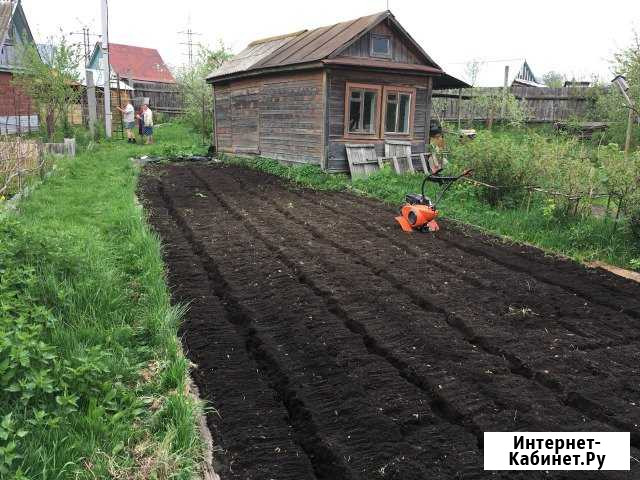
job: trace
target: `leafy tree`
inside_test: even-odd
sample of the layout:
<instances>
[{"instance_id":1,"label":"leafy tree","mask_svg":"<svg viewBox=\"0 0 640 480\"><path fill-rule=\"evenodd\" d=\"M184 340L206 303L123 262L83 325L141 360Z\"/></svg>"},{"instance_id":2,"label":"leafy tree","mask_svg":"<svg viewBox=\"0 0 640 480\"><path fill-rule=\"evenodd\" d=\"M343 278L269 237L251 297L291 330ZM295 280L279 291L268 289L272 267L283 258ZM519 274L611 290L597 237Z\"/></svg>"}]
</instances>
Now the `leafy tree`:
<instances>
[{"instance_id":1,"label":"leafy tree","mask_svg":"<svg viewBox=\"0 0 640 480\"><path fill-rule=\"evenodd\" d=\"M545 85L552 88L558 88L563 87L565 79L564 75L558 72L554 71L549 71L542 76L542 80Z\"/></svg>"},{"instance_id":2,"label":"leafy tree","mask_svg":"<svg viewBox=\"0 0 640 480\"><path fill-rule=\"evenodd\" d=\"M476 59L475 59L468 62L465 66L465 72L469 81L469 82L472 87L476 87L479 74L482 67L484 63Z\"/></svg>"},{"instance_id":3,"label":"leafy tree","mask_svg":"<svg viewBox=\"0 0 640 480\"><path fill-rule=\"evenodd\" d=\"M67 122L67 115L70 106L78 102L82 94L80 86L78 70L81 60L80 50L78 46L68 42L63 34L57 39L51 38L48 47L47 61L43 61L37 48L34 44L26 42L18 51L18 63L20 67L16 71L12 80L15 86L31 98L37 109L45 120L47 136L49 140L53 139L57 122Z\"/></svg>"},{"instance_id":4,"label":"leafy tree","mask_svg":"<svg viewBox=\"0 0 640 480\"><path fill-rule=\"evenodd\" d=\"M183 119L191 126L201 133L209 135L212 131L211 113L213 109L213 97L210 85L206 84L206 77L220 66L226 60L231 57L231 53L223 43L220 41L216 49L211 49L205 46L200 46L193 64L185 67L178 71L177 78L178 87L183 101Z\"/></svg>"},{"instance_id":5,"label":"leafy tree","mask_svg":"<svg viewBox=\"0 0 640 480\"><path fill-rule=\"evenodd\" d=\"M606 140L621 145L625 144L628 114L628 110L624 99L618 88L608 83L597 85L590 89L589 96L592 106L589 113L589 117L594 120L605 121L610 125L605 137ZM615 53L610 63L612 72L624 75L629 85L628 95L636 103L636 108L640 109L640 32L635 31L630 45ZM637 145L637 141L640 134L640 128L637 123L633 125L632 140L632 146Z\"/></svg>"},{"instance_id":6,"label":"leafy tree","mask_svg":"<svg viewBox=\"0 0 640 480\"><path fill-rule=\"evenodd\" d=\"M473 88L472 91L471 107L473 112L481 112L486 119L486 128L491 129L495 120L500 119L512 126L519 127L523 125L527 116L526 110L512 93L501 88Z\"/></svg>"}]
</instances>

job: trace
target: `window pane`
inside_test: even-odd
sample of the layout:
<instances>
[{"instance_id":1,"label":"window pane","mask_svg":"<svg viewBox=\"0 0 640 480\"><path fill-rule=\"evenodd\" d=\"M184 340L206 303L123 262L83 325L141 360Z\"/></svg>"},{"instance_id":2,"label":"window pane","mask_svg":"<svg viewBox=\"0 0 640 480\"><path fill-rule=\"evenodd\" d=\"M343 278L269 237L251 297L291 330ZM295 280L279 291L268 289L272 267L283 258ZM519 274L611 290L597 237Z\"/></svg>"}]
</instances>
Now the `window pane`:
<instances>
[{"instance_id":1,"label":"window pane","mask_svg":"<svg viewBox=\"0 0 640 480\"><path fill-rule=\"evenodd\" d=\"M376 92L366 91L364 94L363 126L363 131L371 133L374 129L375 121L376 106L375 102L376 96Z\"/></svg>"},{"instance_id":2,"label":"window pane","mask_svg":"<svg viewBox=\"0 0 640 480\"><path fill-rule=\"evenodd\" d=\"M393 95L389 95L386 108L385 131L390 132L396 132L396 115L397 103L389 101Z\"/></svg>"},{"instance_id":3,"label":"window pane","mask_svg":"<svg viewBox=\"0 0 640 480\"><path fill-rule=\"evenodd\" d=\"M351 100L349 110L349 131L354 132L358 130L360 122L360 108L361 102L358 100Z\"/></svg>"},{"instance_id":4,"label":"window pane","mask_svg":"<svg viewBox=\"0 0 640 480\"><path fill-rule=\"evenodd\" d=\"M401 94L399 103L398 108L398 125L397 132L407 133L409 128L410 99L410 95L406 94Z\"/></svg>"},{"instance_id":5,"label":"window pane","mask_svg":"<svg viewBox=\"0 0 640 480\"><path fill-rule=\"evenodd\" d=\"M351 99L358 100L361 98L361 93L363 93L359 90L352 90L351 95Z\"/></svg>"},{"instance_id":6,"label":"window pane","mask_svg":"<svg viewBox=\"0 0 640 480\"><path fill-rule=\"evenodd\" d=\"M374 54L383 55L389 55L390 51L390 40L388 37L376 36L372 36L372 49Z\"/></svg>"}]
</instances>

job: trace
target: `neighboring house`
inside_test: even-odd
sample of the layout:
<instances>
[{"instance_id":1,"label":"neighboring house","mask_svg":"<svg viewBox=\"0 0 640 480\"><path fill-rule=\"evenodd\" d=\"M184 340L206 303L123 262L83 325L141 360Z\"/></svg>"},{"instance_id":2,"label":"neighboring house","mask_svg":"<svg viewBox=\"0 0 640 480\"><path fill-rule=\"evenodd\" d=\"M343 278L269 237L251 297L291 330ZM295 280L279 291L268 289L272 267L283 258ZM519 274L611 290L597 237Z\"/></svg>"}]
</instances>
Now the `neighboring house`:
<instances>
[{"instance_id":1,"label":"neighboring house","mask_svg":"<svg viewBox=\"0 0 640 480\"><path fill-rule=\"evenodd\" d=\"M317 164L329 171L349 171L344 144L374 144L378 155L384 155L386 141L404 141L410 143L413 153L425 153L429 140L432 88L455 88L469 86L445 74L438 65L403 28L389 11L380 13L333 25L255 41L209 76L207 81L213 85L215 118L214 142L218 151L247 154L257 154L289 163Z\"/></svg>"},{"instance_id":2,"label":"neighboring house","mask_svg":"<svg viewBox=\"0 0 640 480\"><path fill-rule=\"evenodd\" d=\"M18 67L18 50L24 42L34 42L24 11L21 4L20 0L0 0L0 133L10 133L34 131L38 130L38 117L34 111L34 107L30 98L24 95L12 85L13 74Z\"/></svg>"},{"instance_id":3,"label":"neighboring house","mask_svg":"<svg viewBox=\"0 0 640 480\"><path fill-rule=\"evenodd\" d=\"M538 81L526 59L518 58L519 59L497 60L473 60L469 62L459 63L452 63L447 66L447 71L452 74L468 83L474 87L487 88L496 88L505 86L505 78L507 87L519 86L532 87L547 87Z\"/></svg>"},{"instance_id":4,"label":"neighboring house","mask_svg":"<svg viewBox=\"0 0 640 480\"><path fill-rule=\"evenodd\" d=\"M148 98L152 108L158 111L173 114L181 112L181 104L175 80L169 69L156 49L111 43L109 43L109 61L112 73L120 77L120 79L134 89L136 97ZM102 70L103 66L102 59L102 50L97 43L89 60L88 68L94 70Z\"/></svg>"}]
</instances>

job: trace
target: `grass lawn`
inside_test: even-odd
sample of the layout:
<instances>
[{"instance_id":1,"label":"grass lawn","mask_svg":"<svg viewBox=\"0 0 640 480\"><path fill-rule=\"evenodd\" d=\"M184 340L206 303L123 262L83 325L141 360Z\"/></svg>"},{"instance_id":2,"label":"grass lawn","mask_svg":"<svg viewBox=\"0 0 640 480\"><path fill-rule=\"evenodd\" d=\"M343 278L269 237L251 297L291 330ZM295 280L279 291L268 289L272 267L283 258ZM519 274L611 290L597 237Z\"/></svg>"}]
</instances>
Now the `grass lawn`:
<instances>
[{"instance_id":1,"label":"grass lawn","mask_svg":"<svg viewBox=\"0 0 640 480\"><path fill-rule=\"evenodd\" d=\"M512 208L493 207L479 200L475 194L474 188L469 183L459 182L448 192L439 209L444 217L474 225L485 231L503 236L506 241L515 241L535 245L547 251L561 254L579 261L591 261L598 260L625 268L640 269L640 242L634 238L626 224L622 221L617 227L612 220L589 217L559 217L550 212L543 198L534 196L528 212L524 205L516 205ZM386 169L367 178L350 181L346 175L325 174L316 166L286 167L268 159L251 159L225 156L225 161L272 173L311 188L335 190L355 189L357 193L380 199L396 207L403 203L405 193L419 192L423 176L418 174L399 176ZM436 186L428 185L430 197L435 198Z\"/></svg>"},{"instance_id":2,"label":"grass lawn","mask_svg":"<svg viewBox=\"0 0 640 480\"><path fill-rule=\"evenodd\" d=\"M151 232L134 197L137 175L130 156L203 152L200 137L177 125L166 125L156 129L156 146L128 145L123 139L96 145L73 159L61 159L54 174L19 203L19 211L0 214L0 437L0 478L57 479L85 479L190 478L198 469L201 447L194 418L201 407L187 392L188 363L181 350L177 329L182 311L171 305L165 279L159 239Z\"/></svg>"}]
</instances>

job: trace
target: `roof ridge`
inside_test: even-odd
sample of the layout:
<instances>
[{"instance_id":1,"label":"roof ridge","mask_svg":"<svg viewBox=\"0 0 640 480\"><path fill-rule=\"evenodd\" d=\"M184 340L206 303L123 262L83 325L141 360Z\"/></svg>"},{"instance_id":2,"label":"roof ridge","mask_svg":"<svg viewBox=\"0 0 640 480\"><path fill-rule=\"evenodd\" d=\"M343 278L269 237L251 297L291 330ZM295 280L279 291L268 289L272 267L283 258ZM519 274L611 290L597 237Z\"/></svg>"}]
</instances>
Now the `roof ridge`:
<instances>
[{"instance_id":1,"label":"roof ridge","mask_svg":"<svg viewBox=\"0 0 640 480\"><path fill-rule=\"evenodd\" d=\"M268 37L252 41L246 46L249 47L255 46L260 44L287 38L290 37L294 37L300 35L309 31L308 29L304 29L298 31L287 34L280 35Z\"/></svg>"},{"instance_id":2,"label":"roof ridge","mask_svg":"<svg viewBox=\"0 0 640 480\"><path fill-rule=\"evenodd\" d=\"M109 46L114 45L118 46L122 46L132 48L142 49L158 51L158 49L157 48L149 47L145 47L134 45L126 44L115 42L113 42L109 41Z\"/></svg>"}]
</instances>

